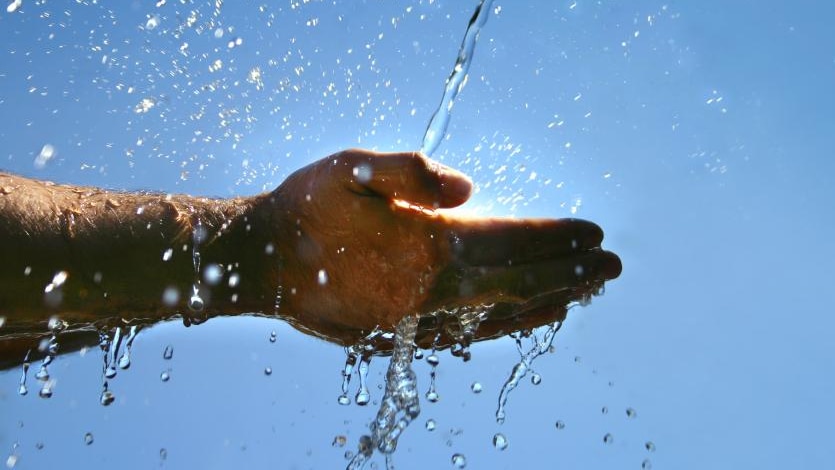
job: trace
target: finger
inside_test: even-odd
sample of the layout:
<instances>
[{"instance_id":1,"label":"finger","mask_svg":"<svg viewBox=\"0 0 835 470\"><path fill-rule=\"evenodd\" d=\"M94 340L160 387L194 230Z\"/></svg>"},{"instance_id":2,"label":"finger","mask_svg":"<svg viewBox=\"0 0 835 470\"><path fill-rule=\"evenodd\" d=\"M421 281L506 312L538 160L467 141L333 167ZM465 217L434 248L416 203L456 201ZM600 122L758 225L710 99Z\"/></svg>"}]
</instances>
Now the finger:
<instances>
[{"instance_id":1,"label":"finger","mask_svg":"<svg viewBox=\"0 0 835 470\"><path fill-rule=\"evenodd\" d=\"M439 305L474 303L515 302L525 302L539 295L564 289L586 287L591 283L596 283L616 278L620 273L622 268L620 260L615 254L604 250L596 249L566 257L506 267L478 267L450 268L441 273L436 283L433 299Z\"/></svg>"},{"instance_id":2,"label":"finger","mask_svg":"<svg viewBox=\"0 0 835 470\"><path fill-rule=\"evenodd\" d=\"M349 183L352 190L359 192L372 193L378 196L392 200L396 199L427 208L448 208L463 204L470 196L473 182L462 173L432 160L417 152L391 153L378 153L365 150L349 150L342 153L340 157L350 169Z\"/></svg>"},{"instance_id":3,"label":"finger","mask_svg":"<svg viewBox=\"0 0 835 470\"><path fill-rule=\"evenodd\" d=\"M463 220L452 221L448 233L454 261L471 266L509 266L564 256L573 253L599 248L603 238L603 231L594 223L579 219L480 219L471 221Z\"/></svg>"}]
</instances>

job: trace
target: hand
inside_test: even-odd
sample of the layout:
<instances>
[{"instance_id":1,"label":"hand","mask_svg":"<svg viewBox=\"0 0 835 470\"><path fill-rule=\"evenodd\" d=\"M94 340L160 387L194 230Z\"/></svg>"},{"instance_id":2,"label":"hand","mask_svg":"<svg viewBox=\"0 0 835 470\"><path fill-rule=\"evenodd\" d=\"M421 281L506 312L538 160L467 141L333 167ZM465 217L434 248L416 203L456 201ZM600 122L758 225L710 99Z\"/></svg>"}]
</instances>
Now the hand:
<instances>
[{"instance_id":1,"label":"hand","mask_svg":"<svg viewBox=\"0 0 835 470\"><path fill-rule=\"evenodd\" d=\"M423 316L468 305L493 306L485 325L484 334L494 334L542 324L545 319L562 319L567 303L590 295L606 280L615 279L622 271L618 256L599 247L604 234L596 224L576 219L473 219L444 214L437 209L456 207L468 200L473 184L462 174L416 153L381 154L364 150L347 150L319 161L292 174L276 191L257 200L256 209L272 219L280 260L269 273L269 284L280 286L277 311L303 329L343 340L379 326L391 330L404 315L415 313Z\"/></svg>"}]
</instances>

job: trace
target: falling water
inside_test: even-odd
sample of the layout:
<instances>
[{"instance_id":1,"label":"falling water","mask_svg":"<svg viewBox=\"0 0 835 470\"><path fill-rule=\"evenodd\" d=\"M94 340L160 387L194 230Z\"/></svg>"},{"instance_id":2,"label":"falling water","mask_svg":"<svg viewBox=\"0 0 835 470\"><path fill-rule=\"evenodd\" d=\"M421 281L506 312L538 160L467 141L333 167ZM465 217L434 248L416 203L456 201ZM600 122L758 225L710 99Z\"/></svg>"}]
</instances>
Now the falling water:
<instances>
[{"instance_id":1,"label":"falling water","mask_svg":"<svg viewBox=\"0 0 835 470\"><path fill-rule=\"evenodd\" d=\"M123 369L128 369L131 364L131 352L132 344L136 336L138 329L136 325L130 327L129 334L125 342L125 351L118 360L118 364L119 368Z\"/></svg>"},{"instance_id":2,"label":"falling water","mask_svg":"<svg viewBox=\"0 0 835 470\"><path fill-rule=\"evenodd\" d=\"M469 22L452 71L445 83L444 93L438 108L433 115L426 129L420 151L427 155L432 155L440 144L447 130L454 101L466 84L468 71L472 61L475 46L481 29L487 21L492 0L481 0Z\"/></svg>"},{"instance_id":3,"label":"falling water","mask_svg":"<svg viewBox=\"0 0 835 470\"><path fill-rule=\"evenodd\" d=\"M28 389L26 383L28 372L30 365L29 359L31 351L30 349L26 354L22 366L22 371L19 383L18 393L22 396L28 394Z\"/></svg>"},{"instance_id":4,"label":"falling water","mask_svg":"<svg viewBox=\"0 0 835 470\"><path fill-rule=\"evenodd\" d=\"M415 348L414 341L418 323L417 317L412 314L403 318L396 327L393 350L386 376L386 389L375 420L370 424L371 436L361 436L359 451L348 466L348 470L361 469L370 458L375 448L387 456L387 467L392 466L389 457L395 450L400 435L420 413L416 376L411 366Z\"/></svg>"},{"instance_id":5,"label":"falling water","mask_svg":"<svg viewBox=\"0 0 835 470\"><path fill-rule=\"evenodd\" d=\"M184 324L187 326L204 322L206 317L198 316L202 314L205 304L200 294L200 267L201 263L200 244L206 237L206 231L198 217L193 232L192 258L195 275L195 280L192 286L192 293L188 301L188 308L191 314L183 317Z\"/></svg>"},{"instance_id":6,"label":"falling water","mask_svg":"<svg viewBox=\"0 0 835 470\"><path fill-rule=\"evenodd\" d=\"M556 322L547 328L541 338L538 338L536 332L532 333L530 337L533 344L526 352L522 345L522 338L517 332L516 339L517 348L520 354L520 361L513 368L510 375L503 386L499 396L496 414L496 420L500 425L504 422L506 415L505 408L510 392L517 387L519 383L527 374L536 358L549 351L556 335L563 324L560 322Z\"/></svg>"}]
</instances>

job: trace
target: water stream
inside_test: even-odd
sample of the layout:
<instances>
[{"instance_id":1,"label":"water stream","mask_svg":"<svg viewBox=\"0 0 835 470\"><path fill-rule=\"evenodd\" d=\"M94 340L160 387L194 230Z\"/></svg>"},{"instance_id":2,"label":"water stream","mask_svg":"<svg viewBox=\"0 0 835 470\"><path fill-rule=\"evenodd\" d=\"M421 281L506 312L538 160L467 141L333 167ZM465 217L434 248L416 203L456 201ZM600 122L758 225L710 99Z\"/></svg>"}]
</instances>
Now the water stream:
<instances>
[{"instance_id":1,"label":"water stream","mask_svg":"<svg viewBox=\"0 0 835 470\"><path fill-rule=\"evenodd\" d=\"M443 95L440 104L430 120L425 131L420 151L430 157L438 147L446 134L455 100L466 84L469 70L472 61L476 43L481 29L485 24L488 18L492 0L481 0L469 22L452 71L446 81Z\"/></svg>"}]
</instances>

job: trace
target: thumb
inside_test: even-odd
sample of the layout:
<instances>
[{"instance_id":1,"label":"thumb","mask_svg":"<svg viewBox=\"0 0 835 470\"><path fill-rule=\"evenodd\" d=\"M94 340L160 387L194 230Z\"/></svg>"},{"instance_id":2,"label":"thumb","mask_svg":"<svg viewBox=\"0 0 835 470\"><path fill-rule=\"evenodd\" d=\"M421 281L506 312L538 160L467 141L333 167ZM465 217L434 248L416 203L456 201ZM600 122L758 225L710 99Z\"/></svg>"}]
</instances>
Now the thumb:
<instances>
[{"instance_id":1,"label":"thumb","mask_svg":"<svg viewBox=\"0 0 835 470\"><path fill-rule=\"evenodd\" d=\"M348 180L350 189L360 192L370 192L380 197L401 200L428 208L449 208L463 204L470 196L472 189L472 181L460 172L430 159L418 152L380 153L363 150L347 150L340 155L340 160L346 163L350 173Z\"/></svg>"}]
</instances>

